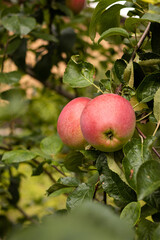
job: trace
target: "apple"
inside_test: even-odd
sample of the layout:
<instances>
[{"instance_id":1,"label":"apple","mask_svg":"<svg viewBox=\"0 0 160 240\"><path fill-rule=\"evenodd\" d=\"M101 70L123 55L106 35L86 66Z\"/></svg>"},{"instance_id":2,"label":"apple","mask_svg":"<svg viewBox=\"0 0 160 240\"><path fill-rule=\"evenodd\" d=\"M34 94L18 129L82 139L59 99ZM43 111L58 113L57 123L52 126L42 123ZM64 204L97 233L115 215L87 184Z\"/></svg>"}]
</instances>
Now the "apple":
<instances>
[{"instance_id":1,"label":"apple","mask_svg":"<svg viewBox=\"0 0 160 240\"><path fill-rule=\"evenodd\" d=\"M84 8L85 4L86 1L84 0L66 0L66 6L70 9L76 14L77 14Z\"/></svg>"},{"instance_id":2,"label":"apple","mask_svg":"<svg viewBox=\"0 0 160 240\"><path fill-rule=\"evenodd\" d=\"M105 94L98 96L91 100L86 106L83 111L81 115L80 123L82 132L87 142L92 146L99 150L106 152L111 152L116 151L122 148L124 144L128 142L133 135L135 129L136 121L135 113L129 101L122 97L116 94Z\"/></svg>"},{"instance_id":3,"label":"apple","mask_svg":"<svg viewBox=\"0 0 160 240\"><path fill-rule=\"evenodd\" d=\"M68 146L74 149L84 149L87 144L87 142L83 136L80 125L80 117L83 110L86 105L91 99L86 97L79 97L70 101L62 110L59 116L57 124L57 131L63 143Z\"/></svg>"}]
</instances>

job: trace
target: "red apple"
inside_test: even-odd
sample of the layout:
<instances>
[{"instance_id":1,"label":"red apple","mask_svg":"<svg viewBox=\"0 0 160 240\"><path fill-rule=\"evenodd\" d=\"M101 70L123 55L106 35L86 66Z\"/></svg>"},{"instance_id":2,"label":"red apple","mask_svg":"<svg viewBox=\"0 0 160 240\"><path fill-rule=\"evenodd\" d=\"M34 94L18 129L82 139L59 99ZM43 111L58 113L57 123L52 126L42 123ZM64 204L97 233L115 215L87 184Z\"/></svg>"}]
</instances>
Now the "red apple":
<instances>
[{"instance_id":1,"label":"red apple","mask_svg":"<svg viewBox=\"0 0 160 240\"><path fill-rule=\"evenodd\" d=\"M80 125L80 117L83 110L86 105L91 99L86 97L79 97L72 100L64 107L59 116L57 124L57 130L60 137L64 144L72 148L77 149L84 149L85 145L87 145L87 143L83 136Z\"/></svg>"},{"instance_id":2,"label":"red apple","mask_svg":"<svg viewBox=\"0 0 160 240\"><path fill-rule=\"evenodd\" d=\"M136 122L135 113L129 101L122 97L116 94L104 94L99 96L98 96L89 102L84 109L82 113L80 121L81 127L82 132L87 142L94 147L99 150L106 152L112 152L121 149L124 144L127 143L134 133L135 127Z\"/></svg>"},{"instance_id":3,"label":"red apple","mask_svg":"<svg viewBox=\"0 0 160 240\"><path fill-rule=\"evenodd\" d=\"M70 9L76 14L77 14L84 8L85 4L86 1L84 0L66 0L66 6Z\"/></svg>"}]
</instances>

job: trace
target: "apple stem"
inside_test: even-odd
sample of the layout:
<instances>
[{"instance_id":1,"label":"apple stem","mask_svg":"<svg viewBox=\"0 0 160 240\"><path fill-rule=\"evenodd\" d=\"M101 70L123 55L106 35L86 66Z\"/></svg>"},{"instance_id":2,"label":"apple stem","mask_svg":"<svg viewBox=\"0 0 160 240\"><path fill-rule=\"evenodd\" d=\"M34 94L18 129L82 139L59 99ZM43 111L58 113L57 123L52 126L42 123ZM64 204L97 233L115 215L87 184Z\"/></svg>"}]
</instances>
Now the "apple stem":
<instances>
[{"instance_id":1,"label":"apple stem","mask_svg":"<svg viewBox=\"0 0 160 240\"><path fill-rule=\"evenodd\" d=\"M160 125L160 120L159 120L153 134L154 137Z\"/></svg>"}]
</instances>

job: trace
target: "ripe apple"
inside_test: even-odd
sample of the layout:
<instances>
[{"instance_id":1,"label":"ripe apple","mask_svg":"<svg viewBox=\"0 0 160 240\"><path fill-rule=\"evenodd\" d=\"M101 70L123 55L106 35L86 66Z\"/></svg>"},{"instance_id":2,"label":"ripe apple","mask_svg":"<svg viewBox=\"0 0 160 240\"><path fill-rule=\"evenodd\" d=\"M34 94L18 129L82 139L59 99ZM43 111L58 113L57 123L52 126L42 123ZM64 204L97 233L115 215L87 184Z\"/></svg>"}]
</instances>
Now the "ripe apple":
<instances>
[{"instance_id":1,"label":"ripe apple","mask_svg":"<svg viewBox=\"0 0 160 240\"><path fill-rule=\"evenodd\" d=\"M57 131L60 137L64 144L72 148L77 149L84 149L85 145L87 145L87 141L84 138L81 130L80 123L80 117L83 110L86 105L91 99L86 97L79 97L70 101L62 110L59 116L57 124Z\"/></svg>"},{"instance_id":2,"label":"ripe apple","mask_svg":"<svg viewBox=\"0 0 160 240\"><path fill-rule=\"evenodd\" d=\"M136 121L135 113L129 101L122 97L116 94L105 94L98 96L93 99L87 104L82 113L80 121L81 127L82 132L87 142L94 147L99 150L106 152L112 152L121 149L124 144L127 143L134 133Z\"/></svg>"},{"instance_id":3,"label":"ripe apple","mask_svg":"<svg viewBox=\"0 0 160 240\"><path fill-rule=\"evenodd\" d=\"M66 0L66 6L70 9L76 14L77 14L84 8L85 4L86 1L84 0Z\"/></svg>"}]
</instances>

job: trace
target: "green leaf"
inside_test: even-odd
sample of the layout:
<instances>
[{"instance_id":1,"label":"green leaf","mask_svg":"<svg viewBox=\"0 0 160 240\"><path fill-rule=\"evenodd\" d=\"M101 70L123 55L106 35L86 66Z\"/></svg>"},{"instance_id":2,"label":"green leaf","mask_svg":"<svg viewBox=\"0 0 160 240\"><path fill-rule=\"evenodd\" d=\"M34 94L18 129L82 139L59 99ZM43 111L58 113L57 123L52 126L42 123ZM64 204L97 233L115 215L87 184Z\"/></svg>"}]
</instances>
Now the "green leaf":
<instances>
[{"instance_id":1,"label":"green leaf","mask_svg":"<svg viewBox=\"0 0 160 240\"><path fill-rule=\"evenodd\" d=\"M47 191L48 195L49 195L57 191L58 190L66 188L71 188L72 191L73 187L77 187L80 183L79 180L73 177L65 177L63 178L59 178L57 182L58 183L53 184Z\"/></svg>"},{"instance_id":2,"label":"green leaf","mask_svg":"<svg viewBox=\"0 0 160 240\"><path fill-rule=\"evenodd\" d=\"M128 63L128 64L124 71L124 77L123 75L124 80L128 85L129 87L133 88L134 84L134 71L133 62L132 62Z\"/></svg>"},{"instance_id":3,"label":"green leaf","mask_svg":"<svg viewBox=\"0 0 160 240\"><path fill-rule=\"evenodd\" d=\"M130 203L123 209L121 213L120 218L121 219L125 220L128 224L132 226L136 225L136 224L138 221L140 217L141 211L141 206L139 202L132 202Z\"/></svg>"},{"instance_id":4,"label":"green leaf","mask_svg":"<svg viewBox=\"0 0 160 240\"><path fill-rule=\"evenodd\" d=\"M22 75L19 71L14 71L12 72L4 73L0 73L0 83L3 83L12 85L18 83L19 83L20 80Z\"/></svg>"},{"instance_id":5,"label":"green leaf","mask_svg":"<svg viewBox=\"0 0 160 240\"><path fill-rule=\"evenodd\" d=\"M106 156L105 154L101 154L98 158L96 164L98 172L99 170L100 178L100 182L102 183L102 187L103 189L109 196L114 198L117 202L117 204L124 206L130 202L136 200L136 196L134 191L124 182L121 179L118 174L109 169Z\"/></svg>"},{"instance_id":6,"label":"green leaf","mask_svg":"<svg viewBox=\"0 0 160 240\"><path fill-rule=\"evenodd\" d=\"M151 194L145 197L144 200L148 205L160 212L160 188L159 188L156 190Z\"/></svg>"},{"instance_id":7,"label":"green leaf","mask_svg":"<svg viewBox=\"0 0 160 240\"><path fill-rule=\"evenodd\" d=\"M151 27L150 29L152 33L152 37L151 42L152 50L155 54L156 53L160 54L160 45L156 43L159 41L160 37L160 23L152 22Z\"/></svg>"},{"instance_id":8,"label":"green leaf","mask_svg":"<svg viewBox=\"0 0 160 240\"><path fill-rule=\"evenodd\" d=\"M150 160L152 159L151 152L151 147L154 141L155 141L155 137L149 137L142 141L141 143L141 139L136 139L132 138L132 140L125 145L123 149L125 157L124 156L123 162L123 166L126 179L131 187L135 190L136 190L137 182L137 174L138 170L140 167L144 162L145 161Z\"/></svg>"},{"instance_id":9,"label":"green leaf","mask_svg":"<svg viewBox=\"0 0 160 240\"><path fill-rule=\"evenodd\" d=\"M66 205L68 210L70 210L74 208L78 207L84 203L84 201L88 200L92 200L94 192L94 187L86 184L84 183L80 184L71 194L70 193L67 199Z\"/></svg>"},{"instance_id":10,"label":"green leaf","mask_svg":"<svg viewBox=\"0 0 160 240\"><path fill-rule=\"evenodd\" d=\"M34 29L36 25L36 22L34 18L14 14L12 15L8 15L3 17L1 21L3 26L9 31L13 32L19 35L26 35Z\"/></svg>"},{"instance_id":11,"label":"green leaf","mask_svg":"<svg viewBox=\"0 0 160 240\"><path fill-rule=\"evenodd\" d=\"M37 154L28 150L12 150L14 151L5 152L2 158L3 159L1 160L7 164L18 163L29 161L36 157L37 155Z\"/></svg>"},{"instance_id":12,"label":"green leaf","mask_svg":"<svg viewBox=\"0 0 160 240\"><path fill-rule=\"evenodd\" d=\"M31 35L37 38L38 40L38 38L41 39L48 41L58 42L58 39L54 36L50 34L48 34L44 32L40 31L42 32L36 31L35 30L31 32Z\"/></svg>"},{"instance_id":13,"label":"green leaf","mask_svg":"<svg viewBox=\"0 0 160 240\"><path fill-rule=\"evenodd\" d=\"M117 60L116 60L114 64L114 68L116 75L121 82L124 82L124 76L123 78L124 71L127 65L125 61L123 59L119 59Z\"/></svg>"},{"instance_id":14,"label":"green leaf","mask_svg":"<svg viewBox=\"0 0 160 240\"><path fill-rule=\"evenodd\" d=\"M89 28L89 34L92 40L94 40L96 33L96 28L97 22L101 17L101 15L105 10L108 6L117 1L118 0L111 0L105 1L107 0L103 0L99 1L99 2L94 11L92 16Z\"/></svg>"},{"instance_id":15,"label":"green leaf","mask_svg":"<svg viewBox=\"0 0 160 240\"><path fill-rule=\"evenodd\" d=\"M130 18L126 18L125 23L125 27L128 31L135 32L136 32L136 30L142 22L144 25L147 21L144 19L138 18L134 18L128 17Z\"/></svg>"},{"instance_id":16,"label":"green leaf","mask_svg":"<svg viewBox=\"0 0 160 240\"><path fill-rule=\"evenodd\" d=\"M153 234L156 228L157 228L157 224L154 223L148 220L144 219L138 224L137 233L138 237L137 240L146 240L153 239ZM157 240L160 238L155 239Z\"/></svg>"},{"instance_id":17,"label":"green leaf","mask_svg":"<svg viewBox=\"0 0 160 240\"><path fill-rule=\"evenodd\" d=\"M101 152L97 150L80 150L80 152L84 155L85 159L87 159L89 161L96 161Z\"/></svg>"},{"instance_id":18,"label":"green leaf","mask_svg":"<svg viewBox=\"0 0 160 240\"><path fill-rule=\"evenodd\" d=\"M88 202L66 214L62 215L56 214L51 214L43 219L40 224L33 225L21 230L18 229L6 238L9 240L34 240L36 236L36 238L40 240L44 240L44 238L47 240L53 239L56 240L64 239L75 240L98 240L96 239L105 240L130 240L134 239L134 233L130 226L126 223L120 220L118 216L109 208L99 203Z\"/></svg>"},{"instance_id":19,"label":"green leaf","mask_svg":"<svg viewBox=\"0 0 160 240\"><path fill-rule=\"evenodd\" d=\"M142 17L141 19L147 20L147 21L160 23L160 15L159 14L155 14L154 12L154 14L150 13L145 13Z\"/></svg>"},{"instance_id":20,"label":"green leaf","mask_svg":"<svg viewBox=\"0 0 160 240\"><path fill-rule=\"evenodd\" d=\"M137 176L137 192L138 198L139 200L143 199L147 196L154 192L154 191L160 187L160 163L152 160L153 161L148 161L142 164L138 171Z\"/></svg>"},{"instance_id":21,"label":"green leaf","mask_svg":"<svg viewBox=\"0 0 160 240\"><path fill-rule=\"evenodd\" d=\"M64 166L65 166L67 170L75 172L79 172L81 171L79 167L81 166L84 160L84 157L82 153L77 151L72 151L68 153L66 157L64 162Z\"/></svg>"},{"instance_id":22,"label":"green leaf","mask_svg":"<svg viewBox=\"0 0 160 240\"><path fill-rule=\"evenodd\" d=\"M63 145L63 144L61 140L58 136L50 136L45 138L41 141L40 146L41 149L45 154L50 155L57 154L62 149Z\"/></svg>"},{"instance_id":23,"label":"green leaf","mask_svg":"<svg viewBox=\"0 0 160 240\"><path fill-rule=\"evenodd\" d=\"M128 38L129 38L129 34L128 33L125 29L118 27L113 27L115 28L111 28L102 33L98 41L99 44L103 39L104 39L111 36L118 35Z\"/></svg>"},{"instance_id":24,"label":"green leaf","mask_svg":"<svg viewBox=\"0 0 160 240\"><path fill-rule=\"evenodd\" d=\"M95 70L92 64L82 61L74 61L74 60L73 56L68 63L66 69L64 73L63 80L64 83L68 84L73 88L81 88L86 87L92 85L94 78Z\"/></svg>"},{"instance_id":25,"label":"green leaf","mask_svg":"<svg viewBox=\"0 0 160 240\"><path fill-rule=\"evenodd\" d=\"M156 240L160 238L160 225L156 228L155 229L153 232L153 240Z\"/></svg>"},{"instance_id":26,"label":"green leaf","mask_svg":"<svg viewBox=\"0 0 160 240\"><path fill-rule=\"evenodd\" d=\"M155 117L157 121L160 121L160 88L159 88L156 93L154 97L154 105L153 112Z\"/></svg>"},{"instance_id":27,"label":"green leaf","mask_svg":"<svg viewBox=\"0 0 160 240\"><path fill-rule=\"evenodd\" d=\"M138 87L136 91L136 95L138 100L141 102L148 102L153 99L155 94L158 89L159 87L160 89L160 74L159 72L155 72L155 73L150 74L145 77Z\"/></svg>"}]
</instances>

